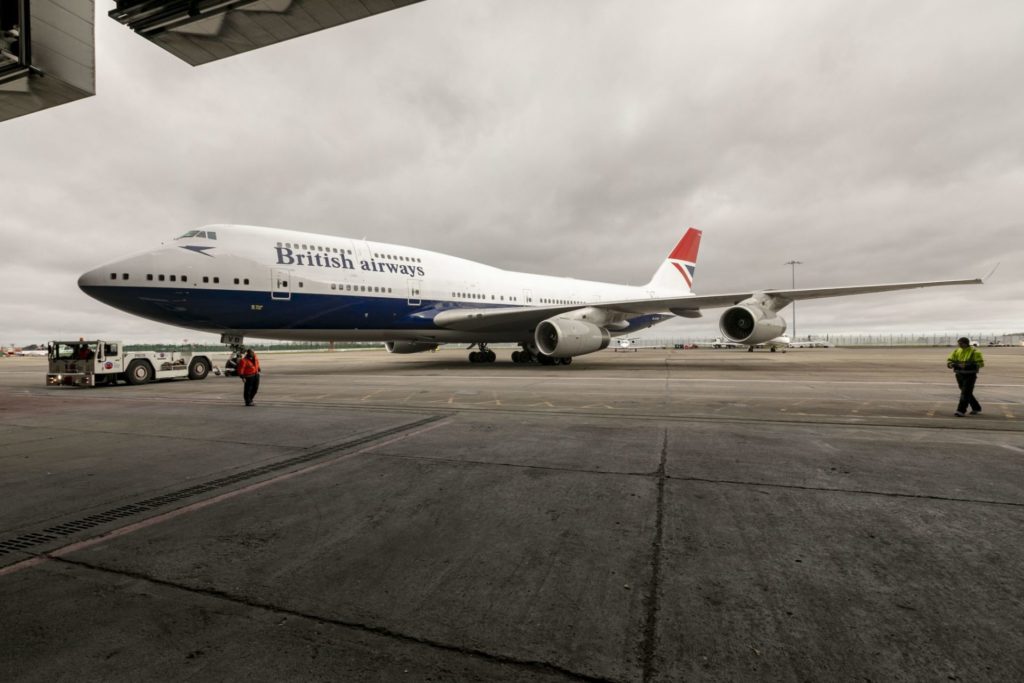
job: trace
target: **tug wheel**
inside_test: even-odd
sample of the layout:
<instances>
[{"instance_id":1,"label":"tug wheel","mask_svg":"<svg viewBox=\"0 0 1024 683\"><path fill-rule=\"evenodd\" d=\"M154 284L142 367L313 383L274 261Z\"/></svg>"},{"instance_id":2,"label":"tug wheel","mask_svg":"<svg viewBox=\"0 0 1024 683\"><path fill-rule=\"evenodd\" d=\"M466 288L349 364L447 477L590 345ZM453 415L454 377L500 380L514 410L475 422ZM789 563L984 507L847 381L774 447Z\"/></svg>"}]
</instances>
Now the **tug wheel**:
<instances>
[{"instance_id":1,"label":"tug wheel","mask_svg":"<svg viewBox=\"0 0 1024 683\"><path fill-rule=\"evenodd\" d=\"M126 373L126 381L132 385L140 385L150 382L153 378L153 370L149 363L145 361L137 360L131 362Z\"/></svg>"},{"instance_id":2,"label":"tug wheel","mask_svg":"<svg viewBox=\"0 0 1024 683\"><path fill-rule=\"evenodd\" d=\"M188 378L191 380L201 380L206 378L210 370L209 364L206 358L200 357L201 358L196 358L191 361L188 372Z\"/></svg>"}]
</instances>

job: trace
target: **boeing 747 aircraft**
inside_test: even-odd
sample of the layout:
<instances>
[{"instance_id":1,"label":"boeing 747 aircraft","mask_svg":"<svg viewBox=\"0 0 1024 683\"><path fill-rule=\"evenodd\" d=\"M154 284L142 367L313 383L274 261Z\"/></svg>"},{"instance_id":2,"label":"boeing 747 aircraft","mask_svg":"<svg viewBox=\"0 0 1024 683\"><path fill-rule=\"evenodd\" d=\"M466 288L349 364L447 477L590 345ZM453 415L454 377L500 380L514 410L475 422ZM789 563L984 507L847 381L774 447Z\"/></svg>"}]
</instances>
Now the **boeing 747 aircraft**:
<instances>
[{"instance_id":1,"label":"boeing 747 aircraft","mask_svg":"<svg viewBox=\"0 0 1024 683\"><path fill-rule=\"evenodd\" d=\"M792 301L936 286L982 284L981 278L806 289L768 289L696 296L691 291L702 232L690 228L644 286L631 286L507 271L453 256L410 247L279 229L234 225L212 225L189 231L151 251L111 263L83 274L78 285L85 293L110 306L155 321L223 335L221 340L238 348L246 337L310 341L381 341L392 354L431 351L443 343L469 343L478 349L469 354L472 362L494 362L496 355L487 345L507 341L521 346L511 357L516 363L569 364L573 357L605 349L613 337L632 334L676 316L697 318L705 308L726 308L720 319L721 334L739 344L756 345L783 335L787 326L777 313Z\"/></svg>"}]
</instances>

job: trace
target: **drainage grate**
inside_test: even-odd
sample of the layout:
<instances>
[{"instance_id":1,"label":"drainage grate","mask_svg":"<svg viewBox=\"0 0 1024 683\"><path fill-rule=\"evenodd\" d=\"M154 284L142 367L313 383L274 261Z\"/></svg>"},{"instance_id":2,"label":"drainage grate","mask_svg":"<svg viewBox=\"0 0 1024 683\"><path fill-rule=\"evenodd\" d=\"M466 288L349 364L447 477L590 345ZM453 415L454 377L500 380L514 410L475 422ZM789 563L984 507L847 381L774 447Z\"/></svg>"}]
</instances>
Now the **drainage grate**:
<instances>
[{"instance_id":1,"label":"drainage grate","mask_svg":"<svg viewBox=\"0 0 1024 683\"><path fill-rule=\"evenodd\" d=\"M444 416L432 416L411 423L354 439L285 460L265 465L134 503L44 529L44 533L29 533L10 539L0 541L0 556L13 552L24 550L104 524L156 509L165 505L219 489L266 474L309 462L342 451L350 449L440 420Z\"/></svg>"},{"instance_id":2,"label":"drainage grate","mask_svg":"<svg viewBox=\"0 0 1024 683\"><path fill-rule=\"evenodd\" d=\"M30 533L11 539L0 541L0 554L11 552L28 548L56 539L58 537L45 534L34 533Z\"/></svg>"}]
</instances>

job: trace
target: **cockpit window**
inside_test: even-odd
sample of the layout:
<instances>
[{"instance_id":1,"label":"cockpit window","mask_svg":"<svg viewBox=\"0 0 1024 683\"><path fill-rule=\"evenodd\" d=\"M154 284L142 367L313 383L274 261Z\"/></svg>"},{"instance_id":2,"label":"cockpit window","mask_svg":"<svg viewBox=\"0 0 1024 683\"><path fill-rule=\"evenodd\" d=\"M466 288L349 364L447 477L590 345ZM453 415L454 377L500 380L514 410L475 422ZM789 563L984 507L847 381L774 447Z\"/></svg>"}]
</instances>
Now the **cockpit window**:
<instances>
[{"instance_id":1,"label":"cockpit window","mask_svg":"<svg viewBox=\"0 0 1024 683\"><path fill-rule=\"evenodd\" d=\"M216 232L212 231L191 230L174 239L177 240L191 238L202 238L216 240L217 236Z\"/></svg>"}]
</instances>

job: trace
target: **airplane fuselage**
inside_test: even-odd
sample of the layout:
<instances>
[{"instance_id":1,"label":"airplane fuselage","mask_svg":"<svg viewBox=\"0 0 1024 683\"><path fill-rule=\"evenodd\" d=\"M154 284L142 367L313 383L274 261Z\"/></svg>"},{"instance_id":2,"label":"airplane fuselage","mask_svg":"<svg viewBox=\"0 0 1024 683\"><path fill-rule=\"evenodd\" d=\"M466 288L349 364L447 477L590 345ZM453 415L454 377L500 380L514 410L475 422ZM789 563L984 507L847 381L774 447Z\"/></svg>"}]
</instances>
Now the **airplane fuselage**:
<instances>
[{"instance_id":1,"label":"airplane fuselage","mask_svg":"<svg viewBox=\"0 0 1024 683\"><path fill-rule=\"evenodd\" d=\"M508 271L449 255L404 246L279 229L228 225L216 225L190 231L157 249L102 266L83 275L78 284L87 294L116 308L154 321L210 332L289 340L344 341L530 342L533 325L497 332L470 332L438 328L433 319L439 312L459 309L546 307L664 296L667 292L630 286ZM673 316L650 313L628 317L612 334L632 333Z\"/></svg>"}]
</instances>

